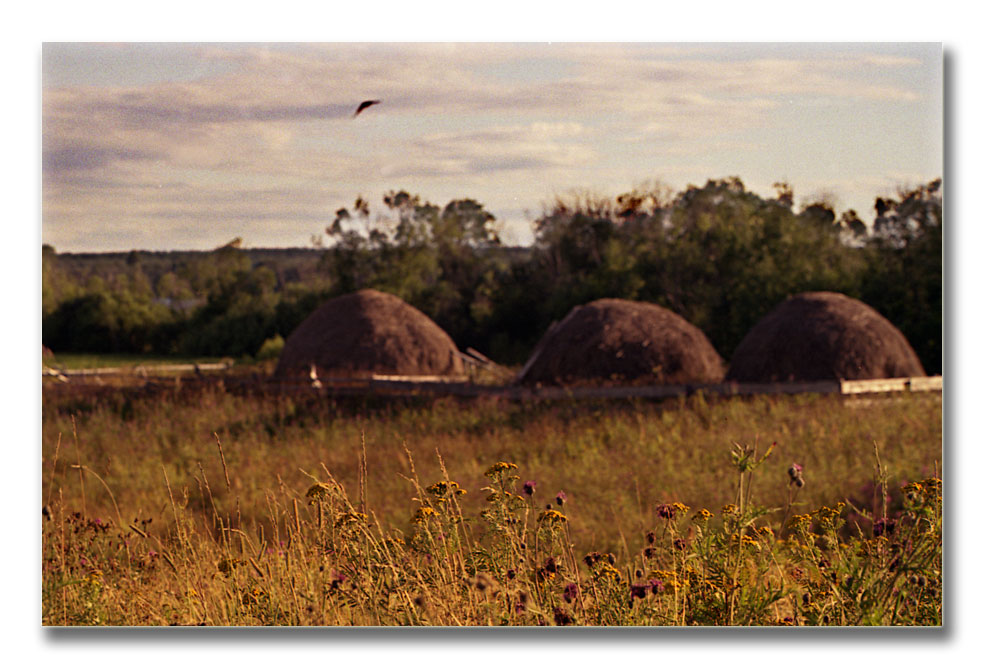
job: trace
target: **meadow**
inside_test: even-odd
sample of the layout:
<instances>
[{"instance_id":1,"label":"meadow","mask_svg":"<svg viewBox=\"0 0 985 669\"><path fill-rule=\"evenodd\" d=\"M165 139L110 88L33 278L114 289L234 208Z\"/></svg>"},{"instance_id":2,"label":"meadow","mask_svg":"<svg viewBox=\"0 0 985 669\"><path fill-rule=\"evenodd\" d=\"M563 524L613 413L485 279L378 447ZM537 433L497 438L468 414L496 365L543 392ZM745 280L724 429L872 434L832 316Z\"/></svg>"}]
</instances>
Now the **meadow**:
<instances>
[{"instance_id":1,"label":"meadow","mask_svg":"<svg viewBox=\"0 0 985 669\"><path fill-rule=\"evenodd\" d=\"M942 624L942 411L940 394L918 394L860 400L818 395L712 398L701 395L666 401L511 402L441 398L328 397L226 392L215 386L143 394L112 388L96 397L44 393L42 405L42 621L44 625L938 625Z\"/></svg>"}]
</instances>

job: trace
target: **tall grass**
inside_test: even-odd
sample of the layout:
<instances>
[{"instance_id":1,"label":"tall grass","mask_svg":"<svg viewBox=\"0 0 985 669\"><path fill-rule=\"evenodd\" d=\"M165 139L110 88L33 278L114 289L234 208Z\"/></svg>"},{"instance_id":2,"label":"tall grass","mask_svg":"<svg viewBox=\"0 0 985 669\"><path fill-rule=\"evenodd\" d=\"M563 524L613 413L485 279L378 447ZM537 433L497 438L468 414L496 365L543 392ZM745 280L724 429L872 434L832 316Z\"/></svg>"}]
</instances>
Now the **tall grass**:
<instances>
[{"instance_id":1,"label":"tall grass","mask_svg":"<svg viewBox=\"0 0 985 669\"><path fill-rule=\"evenodd\" d=\"M210 390L140 399L120 394L97 400L45 400L43 420L44 496L51 519L43 523L43 614L45 624L373 625L598 624L940 624L940 501L941 413L939 396L907 396L858 407L828 396L655 402L520 404L442 400L338 400L237 396ZM801 487L789 471L800 465Z\"/></svg>"}]
</instances>

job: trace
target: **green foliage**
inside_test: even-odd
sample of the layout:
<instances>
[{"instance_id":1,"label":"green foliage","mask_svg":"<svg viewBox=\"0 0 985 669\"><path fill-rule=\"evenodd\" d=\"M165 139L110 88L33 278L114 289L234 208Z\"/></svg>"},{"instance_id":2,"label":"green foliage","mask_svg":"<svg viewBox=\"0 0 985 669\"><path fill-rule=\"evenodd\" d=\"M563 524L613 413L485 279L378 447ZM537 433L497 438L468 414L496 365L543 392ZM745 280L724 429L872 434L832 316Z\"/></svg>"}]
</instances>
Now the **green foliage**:
<instances>
[{"instance_id":1,"label":"green foliage","mask_svg":"<svg viewBox=\"0 0 985 669\"><path fill-rule=\"evenodd\" d=\"M340 209L326 230L329 242L316 266L304 276L274 251L259 256L230 245L170 263L143 252L92 261L89 271L77 271L82 259L60 256L50 247L42 248L42 303L44 343L57 351L144 351L252 357L271 336L287 337L323 300L369 287L392 293L420 309L450 334L460 348L474 347L505 365L521 365L548 327L578 305L604 297L651 301L671 309L701 329L726 361L753 324L787 297L803 291L824 290L841 292L864 301L888 318L910 340L929 374L942 369L942 205L940 180L875 202L877 217L870 232L853 210L838 214L824 203L810 203L795 211L793 189L778 182L776 197L768 199L749 191L737 176L690 186L678 194L656 183L611 198L586 194L559 197L534 223L537 239L530 250L502 247L495 218L473 199L456 199L440 207L402 190L385 193L383 213L375 213L361 196L350 209Z\"/></svg>"},{"instance_id":2,"label":"green foliage","mask_svg":"<svg viewBox=\"0 0 985 669\"><path fill-rule=\"evenodd\" d=\"M926 371L930 374L938 374L942 371L943 241L942 181L938 179L928 184L908 191L901 191L898 200L881 198L876 201L877 217L874 224L874 233L866 248L869 261L861 298L879 311L903 332L917 352Z\"/></svg>"}]
</instances>

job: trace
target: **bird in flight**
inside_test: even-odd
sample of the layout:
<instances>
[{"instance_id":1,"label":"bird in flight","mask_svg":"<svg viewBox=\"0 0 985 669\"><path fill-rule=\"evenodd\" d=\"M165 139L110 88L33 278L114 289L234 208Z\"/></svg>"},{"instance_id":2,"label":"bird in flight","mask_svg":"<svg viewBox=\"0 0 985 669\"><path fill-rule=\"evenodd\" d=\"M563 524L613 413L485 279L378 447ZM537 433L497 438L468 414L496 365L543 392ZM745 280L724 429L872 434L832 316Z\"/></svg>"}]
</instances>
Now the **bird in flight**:
<instances>
[{"instance_id":1,"label":"bird in flight","mask_svg":"<svg viewBox=\"0 0 985 669\"><path fill-rule=\"evenodd\" d=\"M354 118L367 108L373 105L378 104L382 101L380 100L367 100L360 103L355 112L352 118Z\"/></svg>"}]
</instances>

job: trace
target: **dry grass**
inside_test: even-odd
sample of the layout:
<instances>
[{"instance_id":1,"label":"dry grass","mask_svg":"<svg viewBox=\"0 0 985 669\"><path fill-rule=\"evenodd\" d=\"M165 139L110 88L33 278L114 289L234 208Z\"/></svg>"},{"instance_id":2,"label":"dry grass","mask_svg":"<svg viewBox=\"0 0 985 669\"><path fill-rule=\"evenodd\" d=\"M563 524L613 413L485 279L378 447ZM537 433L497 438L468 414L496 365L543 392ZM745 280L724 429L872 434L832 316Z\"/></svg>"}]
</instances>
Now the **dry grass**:
<instances>
[{"instance_id":1,"label":"dry grass","mask_svg":"<svg viewBox=\"0 0 985 669\"><path fill-rule=\"evenodd\" d=\"M915 506L897 493L909 481L935 481L941 454L941 398L923 395L854 409L836 398L812 397L637 402L522 405L444 400L320 400L283 397L243 397L207 390L139 399L120 394L98 400L45 399L43 417L44 491L53 519L44 524L43 611L45 624L374 625L407 624L766 624L786 621L801 624L936 624L939 614L939 509L932 494ZM892 569L892 544L872 536L874 519L899 516L900 536L907 532L913 564ZM747 471L732 456L736 441L761 455L775 441L770 457ZM844 593L829 588L823 560L854 582ZM899 608L900 585L912 576L923 594ZM786 471L793 461L803 466L804 487L795 490ZM668 520L657 509L675 502L691 509ZM809 533L797 534L791 520L812 512ZM825 511L848 500L829 529L823 526ZM639 597L641 585L659 580L662 594ZM486 475L497 461L517 465L504 473ZM715 516L695 522L694 512L705 508ZM533 495L522 494L526 481L535 482ZM555 496L563 490L567 499L560 510ZM566 518L552 520L547 503ZM572 582L580 595L564 597ZM875 443L884 470L876 470ZM721 512L738 501L736 514ZM688 542L683 556L675 540Z\"/></svg>"}]
</instances>

